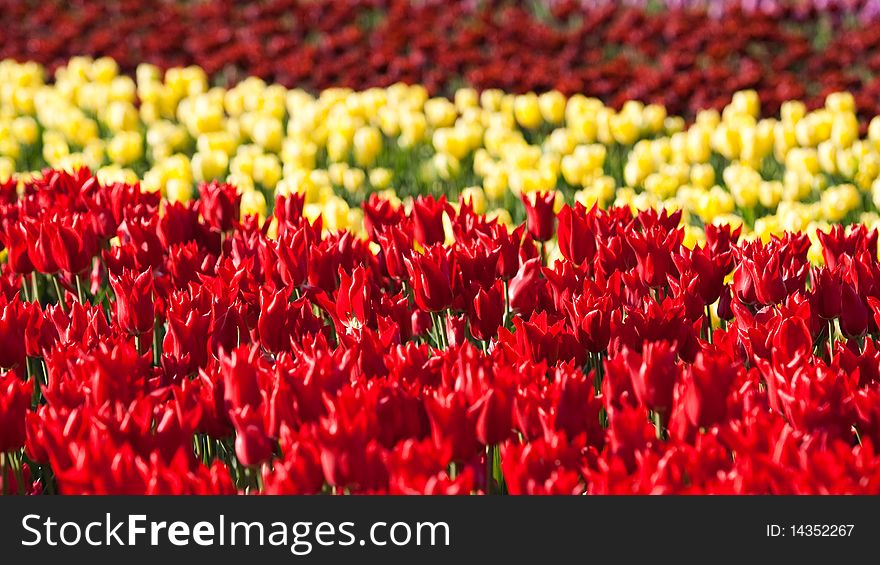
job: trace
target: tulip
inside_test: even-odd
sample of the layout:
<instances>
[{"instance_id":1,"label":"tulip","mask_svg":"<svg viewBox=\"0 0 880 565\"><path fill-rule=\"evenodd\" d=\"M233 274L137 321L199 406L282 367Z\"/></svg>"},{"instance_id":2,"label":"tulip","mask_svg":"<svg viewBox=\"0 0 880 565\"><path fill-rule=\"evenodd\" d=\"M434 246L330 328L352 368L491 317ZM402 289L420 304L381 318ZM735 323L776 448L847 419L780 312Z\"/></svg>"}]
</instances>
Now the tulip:
<instances>
[{"instance_id":1,"label":"tulip","mask_svg":"<svg viewBox=\"0 0 880 565\"><path fill-rule=\"evenodd\" d=\"M864 301L850 284L844 284L842 290L840 321L840 328L842 333L847 337L851 339L860 338L868 331L869 323L869 311Z\"/></svg>"},{"instance_id":2,"label":"tulip","mask_svg":"<svg viewBox=\"0 0 880 565\"><path fill-rule=\"evenodd\" d=\"M642 353L626 348L622 351L624 358L630 369L634 392L640 404L656 412L667 413L672 408L673 388L679 377L680 369L676 361L676 353L669 342L660 341L645 343Z\"/></svg>"},{"instance_id":3,"label":"tulip","mask_svg":"<svg viewBox=\"0 0 880 565\"><path fill-rule=\"evenodd\" d=\"M260 465L272 458L274 451L274 443L265 432L262 419L259 414L252 411L249 406L241 410L235 410L231 412L231 417L236 430L235 449L236 456L242 464L251 467Z\"/></svg>"},{"instance_id":4,"label":"tulip","mask_svg":"<svg viewBox=\"0 0 880 565\"><path fill-rule=\"evenodd\" d=\"M54 230L50 235L52 254L59 268L63 272L75 275L80 274L89 268L93 256L97 250L96 240L89 227L77 218L69 225L63 222L55 226Z\"/></svg>"},{"instance_id":5,"label":"tulip","mask_svg":"<svg viewBox=\"0 0 880 565\"><path fill-rule=\"evenodd\" d=\"M821 269L814 269L812 274L813 284L813 301L815 304L817 314L824 319L829 320L833 320L841 315L843 283L840 279L840 274L838 269L833 270L826 268Z\"/></svg>"},{"instance_id":6,"label":"tulip","mask_svg":"<svg viewBox=\"0 0 880 565\"><path fill-rule=\"evenodd\" d=\"M361 266L357 266L349 276L340 266L339 274L340 284L337 295L336 308L337 314L344 324L356 323L362 326L368 324L372 316L372 305L371 301L372 283L370 279L370 271L366 270Z\"/></svg>"},{"instance_id":7,"label":"tulip","mask_svg":"<svg viewBox=\"0 0 880 565\"><path fill-rule=\"evenodd\" d=\"M558 215L558 238L560 253L568 260L579 265L592 259L595 253L596 243L596 237L590 224L589 212L578 202L574 208L565 205Z\"/></svg>"},{"instance_id":8,"label":"tulip","mask_svg":"<svg viewBox=\"0 0 880 565\"><path fill-rule=\"evenodd\" d=\"M536 193L533 198L523 193L521 198L525 207L526 213L528 230L534 239L541 242L545 242L551 239L554 234L556 217L554 207L556 200L556 192L552 192Z\"/></svg>"},{"instance_id":9,"label":"tulip","mask_svg":"<svg viewBox=\"0 0 880 565\"><path fill-rule=\"evenodd\" d=\"M485 290L479 289L473 303L473 307L468 316L471 334L476 338L483 341L490 341L497 333L498 328L502 324L505 312L504 287L500 280Z\"/></svg>"},{"instance_id":10,"label":"tulip","mask_svg":"<svg viewBox=\"0 0 880 565\"><path fill-rule=\"evenodd\" d=\"M393 279L400 280L406 278L407 273L405 259L411 252L413 247L412 242L412 237L408 235L405 231L395 226L390 226L377 233L376 238L382 250L382 254L387 272Z\"/></svg>"},{"instance_id":11,"label":"tulip","mask_svg":"<svg viewBox=\"0 0 880 565\"><path fill-rule=\"evenodd\" d=\"M126 270L119 276L110 275L110 283L116 297L116 305L117 319L121 328L131 335L138 336L152 332L155 320L153 293L153 274L152 269L139 273Z\"/></svg>"},{"instance_id":12,"label":"tulip","mask_svg":"<svg viewBox=\"0 0 880 565\"><path fill-rule=\"evenodd\" d=\"M241 195L234 186L214 181L210 183L200 185L200 194L199 211L202 217L211 228L223 232L231 230L235 222L239 221L241 201Z\"/></svg>"},{"instance_id":13,"label":"tulip","mask_svg":"<svg viewBox=\"0 0 880 565\"><path fill-rule=\"evenodd\" d=\"M452 257L439 246L434 246L427 249L425 254L415 254L403 259L409 275L415 301L419 308L428 312L439 312L444 310L452 304L453 297L452 290L452 274L454 266Z\"/></svg>"},{"instance_id":14,"label":"tulip","mask_svg":"<svg viewBox=\"0 0 880 565\"><path fill-rule=\"evenodd\" d=\"M258 380L258 372L255 366L258 349L254 348L249 350L245 347L234 350L230 355L224 355L221 359L221 363L224 386L224 398L227 408L231 412L249 407L252 411L257 409L262 404L263 398Z\"/></svg>"},{"instance_id":15,"label":"tulip","mask_svg":"<svg viewBox=\"0 0 880 565\"><path fill-rule=\"evenodd\" d=\"M17 451L25 445L26 435L25 418L31 404L33 381L22 382L15 372L0 373L0 453Z\"/></svg>"},{"instance_id":16,"label":"tulip","mask_svg":"<svg viewBox=\"0 0 880 565\"><path fill-rule=\"evenodd\" d=\"M445 230L443 224L443 214L449 206L444 195L435 200L433 196L428 196L419 196L414 199L412 208L413 230L414 239L425 247L445 242Z\"/></svg>"},{"instance_id":17,"label":"tulip","mask_svg":"<svg viewBox=\"0 0 880 565\"><path fill-rule=\"evenodd\" d=\"M28 235L25 227L22 223L16 222L10 222L5 226L4 231L0 231L0 242L6 249L8 253L8 261L10 266L14 272L24 274L29 274L33 272L34 268L28 253Z\"/></svg>"},{"instance_id":18,"label":"tulip","mask_svg":"<svg viewBox=\"0 0 880 565\"><path fill-rule=\"evenodd\" d=\"M31 220L23 224L27 234L28 255L34 267L38 272L48 274L56 273L59 269L58 265L52 251L52 245L51 228L47 227L46 222L42 221Z\"/></svg>"},{"instance_id":19,"label":"tulip","mask_svg":"<svg viewBox=\"0 0 880 565\"><path fill-rule=\"evenodd\" d=\"M711 354L704 351L698 354L696 360L682 375L682 381L685 393L682 400L688 419L694 426L706 428L722 422L726 416L728 396L737 374L738 368L732 360L723 355Z\"/></svg>"},{"instance_id":20,"label":"tulip","mask_svg":"<svg viewBox=\"0 0 880 565\"><path fill-rule=\"evenodd\" d=\"M0 367L10 368L22 365L26 360L27 352L26 343L26 334L31 320L36 316L41 316L42 312L34 312L24 304L18 298L8 301L4 297L0 297L0 342L3 346L0 350Z\"/></svg>"},{"instance_id":21,"label":"tulip","mask_svg":"<svg viewBox=\"0 0 880 565\"><path fill-rule=\"evenodd\" d=\"M540 289L543 289L541 274L541 264L539 258L534 258L523 263L515 277L511 279L508 291L510 309L524 315L536 310L539 304L540 296Z\"/></svg>"},{"instance_id":22,"label":"tulip","mask_svg":"<svg viewBox=\"0 0 880 565\"><path fill-rule=\"evenodd\" d=\"M510 436L513 427L512 418L512 398L506 389L493 387L471 407L470 412L477 414L476 429L476 437L483 445L490 446L498 444Z\"/></svg>"}]
</instances>

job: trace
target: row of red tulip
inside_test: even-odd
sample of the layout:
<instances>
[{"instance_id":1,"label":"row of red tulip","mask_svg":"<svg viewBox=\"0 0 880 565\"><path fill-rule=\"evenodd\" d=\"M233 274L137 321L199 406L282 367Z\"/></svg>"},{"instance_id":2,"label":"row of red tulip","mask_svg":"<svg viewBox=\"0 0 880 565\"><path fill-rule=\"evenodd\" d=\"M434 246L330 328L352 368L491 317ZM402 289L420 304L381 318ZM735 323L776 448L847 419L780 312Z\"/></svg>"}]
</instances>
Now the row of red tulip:
<instances>
[{"instance_id":1,"label":"row of red tulip","mask_svg":"<svg viewBox=\"0 0 880 565\"><path fill-rule=\"evenodd\" d=\"M250 5L221 1L186 3L41 3L37 8L17 0L0 0L0 23L5 31L0 57L33 60L53 68L65 64L72 55L111 56L129 73L142 61L166 67L197 64L222 83L256 75L284 85L321 89L331 86L349 86L359 89L401 81L424 84L433 94L448 94L462 82L480 89L496 87L515 92L558 89L567 94L586 93L618 106L630 98L661 103L674 115L691 115L701 108L724 106L737 89L758 90L767 112L775 114L783 100L804 99L818 108L828 92L853 91L865 116L878 115L880 21L866 21L855 28L824 30L821 11L802 12L795 7L777 6L772 13L742 11L732 2L720 18L701 10L650 11L607 3L587 8L572 0L553 2L546 17L540 17L515 2L360 0L353 2L274 0Z\"/></svg>"},{"instance_id":2,"label":"row of red tulip","mask_svg":"<svg viewBox=\"0 0 880 565\"><path fill-rule=\"evenodd\" d=\"M766 242L739 243L739 232L709 226L706 245L686 248L677 214L564 207L556 216L549 201L527 205L528 222L514 230L442 198L418 197L409 213L373 196L365 205L369 242L345 232L329 233L303 217L301 198L279 198L268 221L238 216L239 194L228 184L203 184L199 202L170 204L134 185L101 185L86 172L51 172L17 192L12 184L0 188L0 238L7 254L0 277L0 447L3 491L82 493L556 493L811 493L880 491L880 352L877 345L880 292L877 233L860 226L823 235L825 266L809 266L806 236L791 234ZM543 242L556 238L563 258L547 265ZM444 215L452 224L450 240L444 234Z\"/></svg>"}]
</instances>

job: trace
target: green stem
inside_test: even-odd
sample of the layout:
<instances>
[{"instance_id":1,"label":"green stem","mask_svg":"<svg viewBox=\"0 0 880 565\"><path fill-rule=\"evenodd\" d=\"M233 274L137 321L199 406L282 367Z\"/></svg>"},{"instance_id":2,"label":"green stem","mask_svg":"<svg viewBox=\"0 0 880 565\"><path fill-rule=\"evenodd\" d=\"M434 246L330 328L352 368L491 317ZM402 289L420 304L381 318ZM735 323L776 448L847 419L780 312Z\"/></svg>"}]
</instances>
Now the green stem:
<instances>
[{"instance_id":1,"label":"green stem","mask_svg":"<svg viewBox=\"0 0 880 565\"><path fill-rule=\"evenodd\" d=\"M486 446L486 494L490 496L493 492L494 472L494 463L493 459L492 446Z\"/></svg>"},{"instance_id":2,"label":"green stem","mask_svg":"<svg viewBox=\"0 0 880 565\"><path fill-rule=\"evenodd\" d=\"M26 302L31 302L28 282L26 277L23 276L21 282L21 288L22 286L21 294L22 300Z\"/></svg>"},{"instance_id":3,"label":"green stem","mask_svg":"<svg viewBox=\"0 0 880 565\"><path fill-rule=\"evenodd\" d=\"M77 297L80 304L85 304L85 297L80 276L75 274L75 278L77 293Z\"/></svg>"},{"instance_id":4,"label":"green stem","mask_svg":"<svg viewBox=\"0 0 880 565\"><path fill-rule=\"evenodd\" d=\"M57 276L52 276L51 278L58 298L58 302L61 307L63 312L67 314L68 310L65 299L64 291L63 291Z\"/></svg>"},{"instance_id":5,"label":"green stem","mask_svg":"<svg viewBox=\"0 0 880 565\"><path fill-rule=\"evenodd\" d=\"M0 483L2 483L2 492L0 492L3 496L8 494L7 467L7 456L5 452L0 452Z\"/></svg>"},{"instance_id":6,"label":"green stem","mask_svg":"<svg viewBox=\"0 0 880 565\"><path fill-rule=\"evenodd\" d=\"M663 430L661 415L660 411L654 410L652 413L652 419L656 434L656 438L659 440L663 440L664 435Z\"/></svg>"},{"instance_id":7,"label":"green stem","mask_svg":"<svg viewBox=\"0 0 880 565\"><path fill-rule=\"evenodd\" d=\"M161 342L159 329L160 327L158 316L155 321L153 333L153 364L158 367L161 363Z\"/></svg>"},{"instance_id":8,"label":"green stem","mask_svg":"<svg viewBox=\"0 0 880 565\"><path fill-rule=\"evenodd\" d=\"M705 314L706 312L707 336L707 340L710 344L713 342L712 339L713 330L712 323L711 310L711 306L707 304Z\"/></svg>"},{"instance_id":9,"label":"green stem","mask_svg":"<svg viewBox=\"0 0 880 565\"><path fill-rule=\"evenodd\" d=\"M22 461L20 453L10 453L10 458L13 462L13 470L18 487L18 495L24 495L25 493L24 476L22 466Z\"/></svg>"},{"instance_id":10,"label":"green stem","mask_svg":"<svg viewBox=\"0 0 880 565\"><path fill-rule=\"evenodd\" d=\"M30 279L31 291L30 297L31 301L39 303L40 299L37 280L37 273L33 271L30 275Z\"/></svg>"},{"instance_id":11,"label":"green stem","mask_svg":"<svg viewBox=\"0 0 880 565\"><path fill-rule=\"evenodd\" d=\"M509 285L507 280L504 280L503 284L504 296L504 312L502 322L502 327L506 328L508 321L510 317L509 292Z\"/></svg>"}]
</instances>

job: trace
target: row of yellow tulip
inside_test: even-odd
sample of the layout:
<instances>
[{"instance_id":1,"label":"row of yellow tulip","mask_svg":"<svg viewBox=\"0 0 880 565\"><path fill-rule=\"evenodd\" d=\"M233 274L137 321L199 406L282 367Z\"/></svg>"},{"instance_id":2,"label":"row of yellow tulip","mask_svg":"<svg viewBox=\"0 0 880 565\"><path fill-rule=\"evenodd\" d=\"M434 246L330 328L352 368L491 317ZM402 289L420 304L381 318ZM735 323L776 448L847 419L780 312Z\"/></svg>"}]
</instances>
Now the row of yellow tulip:
<instances>
[{"instance_id":1,"label":"row of yellow tulip","mask_svg":"<svg viewBox=\"0 0 880 565\"><path fill-rule=\"evenodd\" d=\"M140 65L134 79L120 74L113 59L73 58L48 81L46 71L37 64L0 61L0 178L37 173L42 167L67 168L88 165L105 181L142 179L146 188L163 191L170 200L190 200L197 181L220 179L234 183L244 191L243 212L266 214L274 194L306 193L308 214L323 215L327 227L358 230L363 222L358 203L375 190L398 199L425 192L469 197L480 211L493 211L505 221L521 218L521 208L513 204L523 193L556 190L561 202L683 209L689 241L699 241L705 223L745 223L746 234L766 238L783 230L812 232L831 223L857 221L871 225L880 223L880 117L871 121L865 138L860 138L853 97L847 93L830 94L824 107L811 112L797 100L785 103L778 118L761 118L759 97L752 91L737 92L723 112L702 111L690 125L659 106L630 102L617 111L585 96L564 97L560 92L514 95L495 90L459 89L453 99L430 98L423 87L400 84L358 92L335 87L315 95L251 78L231 88L212 87L204 71L196 67L170 69L163 74L156 66Z\"/></svg>"}]
</instances>

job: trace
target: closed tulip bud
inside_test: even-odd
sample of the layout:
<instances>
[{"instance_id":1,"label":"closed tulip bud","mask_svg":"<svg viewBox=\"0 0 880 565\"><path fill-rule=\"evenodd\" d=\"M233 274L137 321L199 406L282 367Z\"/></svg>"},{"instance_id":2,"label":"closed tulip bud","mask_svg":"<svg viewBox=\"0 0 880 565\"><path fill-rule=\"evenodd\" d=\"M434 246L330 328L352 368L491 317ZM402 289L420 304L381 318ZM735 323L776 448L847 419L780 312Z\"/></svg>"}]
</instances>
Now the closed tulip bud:
<instances>
[{"instance_id":1,"label":"closed tulip bud","mask_svg":"<svg viewBox=\"0 0 880 565\"><path fill-rule=\"evenodd\" d=\"M483 444L489 446L498 444L508 438L512 434L513 420L512 416L513 406L513 399L509 391L499 387L493 387L471 407L470 411L477 415L476 432L477 439Z\"/></svg>"},{"instance_id":2,"label":"closed tulip bud","mask_svg":"<svg viewBox=\"0 0 880 565\"><path fill-rule=\"evenodd\" d=\"M195 180L202 182L207 182L221 178L226 174L229 164L229 160L228 156L225 152L217 150L210 150L206 152L198 152L193 155L191 167Z\"/></svg>"},{"instance_id":3,"label":"closed tulip bud","mask_svg":"<svg viewBox=\"0 0 880 565\"><path fill-rule=\"evenodd\" d=\"M864 299L858 294L851 284L844 284L842 290L841 302L840 327L842 333L849 339L855 339L863 337L869 328L869 310L865 303Z\"/></svg>"},{"instance_id":4,"label":"closed tulip bud","mask_svg":"<svg viewBox=\"0 0 880 565\"><path fill-rule=\"evenodd\" d=\"M727 414L727 401L730 390L738 371L738 365L725 355L703 351L697 355L693 364L683 373L683 396L684 408L689 420L694 426L706 428L722 422Z\"/></svg>"},{"instance_id":5,"label":"closed tulip bud","mask_svg":"<svg viewBox=\"0 0 880 565\"><path fill-rule=\"evenodd\" d=\"M478 339L488 341L497 335L497 331L503 320L505 304L503 282L499 280L487 289L479 289L473 303L473 307L469 314L471 334Z\"/></svg>"},{"instance_id":6,"label":"closed tulip bud","mask_svg":"<svg viewBox=\"0 0 880 565\"><path fill-rule=\"evenodd\" d=\"M213 181L207 184L200 184L200 191L199 212L209 226L222 232L229 231L240 218L241 196L233 185Z\"/></svg>"},{"instance_id":7,"label":"closed tulip bud","mask_svg":"<svg viewBox=\"0 0 880 565\"><path fill-rule=\"evenodd\" d=\"M564 95L561 92L553 90L542 94L538 98L538 103L541 115L544 121L551 124L556 124L561 123L564 119L565 110L567 101Z\"/></svg>"},{"instance_id":8,"label":"closed tulip bud","mask_svg":"<svg viewBox=\"0 0 880 565\"><path fill-rule=\"evenodd\" d=\"M51 274L56 273L59 269L58 265L52 252L52 239L51 234L53 230L49 227L45 221L40 221L32 220L24 223L27 236L28 255L35 269L39 272L47 274Z\"/></svg>"},{"instance_id":9,"label":"closed tulip bud","mask_svg":"<svg viewBox=\"0 0 880 565\"><path fill-rule=\"evenodd\" d=\"M811 278L813 282L813 302L816 313L822 318L827 320L831 320L840 316L841 310L843 286L839 272L826 267L827 268L813 269Z\"/></svg>"},{"instance_id":10,"label":"closed tulip bud","mask_svg":"<svg viewBox=\"0 0 880 565\"><path fill-rule=\"evenodd\" d=\"M371 126L367 126L358 129L355 133L353 142L354 148L354 156L357 164L363 167L369 167L374 163L377 157L382 150L382 138L378 129Z\"/></svg>"},{"instance_id":11,"label":"closed tulip bud","mask_svg":"<svg viewBox=\"0 0 880 565\"><path fill-rule=\"evenodd\" d=\"M119 165L125 166L134 163L143 157L143 140L140 134L136 132L125 131L119 133L111 139L107 147L107 156L113 162Z\"/></svg>"},{"instance_id":12,"label":"closed tulip bud","mask_svg":"<svg viewBox=\"0 0 880 565\"><path fill-rule=\"evenodd\" d=\"M242 217L250 215L256 216L260 218L265 218L267 214L267 205L265 197L262 192L254 190L249 190L241 194L240 213Z\"/></svg>"},{"instance_id":13,"label":"closed tulip bud","mask_svg":"<svg viewBox=\"0 0 880 565\"><path fill-rule=\"evenodd\" d=\"M117 320L121 328L129 334L137 336L152 332L154 324L153 275L151 268L138 274L128 270L124 270L121 276L110 276L110 283L116 297L116 306Z\"/></svg>"},{"instance_id":14,"label":"closed tulip bud","mask_svg":"<svg viewBox=\"0 0 880 565\"><path fill-rule=\"evenodd\" d=\"M541 193L537 192L533 195L523 194L521 198L525 206L526 212L528 229L534 239L543 242L550 240L554 236L556 218L554 210L556 199L556 195L555 191Z\"/></svg>"},{"instance_id":15,"label":"closed tulip bud","mask_svg":"<svg viewBox=\"0 0 880 565\"><path fill-rule=\"evenodd\" d=\"M681 372L676 360L676 354L670 343L664 341L645 343L641 354L626 347L622 354L630 370L633 387L636 396L640 404L652 410L667 414L672 407L673 390Z\"/></svg>"},{"instance_id":16,"label":"closed tulip bud","mask_svg":"<svg viewBox=\"0 0 880 565\"><path fill-rule=\"evenodd\" d=\"M236 430L235 449L236 456L243 465L251 467L257 466L271 459L274 453L275 443L267 434L262 416L248 407L240 411L233 411L230 415Z\"/></svg>"},{"instance_id":17,"label":"closed tulip bud","mask_svg":"<svg viewBox=\"0 0 880 565\"><path fill-rule=\"evenodd\" d=\"M513 110L517 123L524 128L531 129L537 128L542 122L542 117L538 97L534 92L521 95L517 95L514 99Z\"/></svg>"},{"instance_id":18,"label":"closed tulip bud","mask_svg":"<svg viewBox=\"0 0 880 565\"><path fill-rule=\"evenodd\" d=\"M16 452L25 445L26 437L26 416L30 407L33 385L33 381L24 382L12 371L0 374L0 452ZM0 482L7 480L6 476L0 477ZM4 475L7 471L4 467L3 471Z\"/></svg>"},{"instance_id":19,"label":"closed tulip bud","mask_svg":"<svg viewBox=\"0 0 880 565\"><path fill-rule=\"evenodd\" d=\"M176 178L170 178L165 184L165 194L168 201L172 203L177 202L185 203L191 200L193 196L193 187L192 183Z\"/></svg>"},{"instance_id":20,"label":"closed tulip bud","mask_svg":"<svg viewBox=\"0 0 880 565\"><path fill-rule=\"evenodd\" d=\"M374 168L369 171L368 176L369 182L372 188L379 191L387 189L390 185L393 178L393 174L391 170L386 168Z\"/></svg>"},{"instance_id":21,"label":"closed tulip bud","mask_svg":"<svg viewBox=\"0 0 880 565\"><path fill-rule=\"evenodd\" d=\"M596 251L596 237L589 220L587 210L578 203L575 208L564 206L558 215L559 224L558 231L558 243L561 254L567 259L578 265L591 260Z\"/></svg>"}]
</instances>

